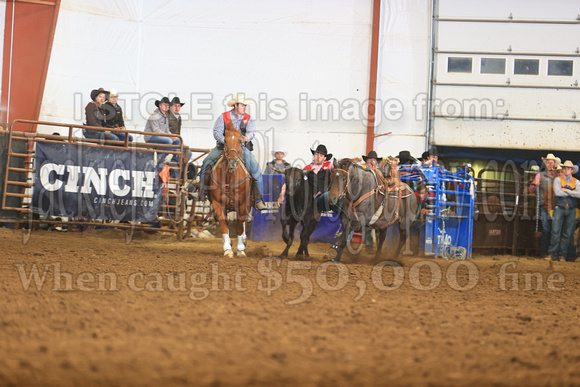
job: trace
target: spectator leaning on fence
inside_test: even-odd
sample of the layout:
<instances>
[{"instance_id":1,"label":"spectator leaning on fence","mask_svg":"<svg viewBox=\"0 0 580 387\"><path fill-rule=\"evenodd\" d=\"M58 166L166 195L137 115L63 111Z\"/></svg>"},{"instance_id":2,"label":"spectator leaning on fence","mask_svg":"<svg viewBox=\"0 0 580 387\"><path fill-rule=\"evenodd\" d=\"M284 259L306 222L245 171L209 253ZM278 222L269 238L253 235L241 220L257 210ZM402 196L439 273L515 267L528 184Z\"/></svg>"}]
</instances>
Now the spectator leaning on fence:
<instances>
[{"instance_id":1,"label":"spectator leaning on fence","mask_svg":"<svg viewBox=\"0 0 580 387\"><path fill-rule=\"evenodd\" d=\"M107 101L102 106L106 112L105 121L104 123L105 127L118 129L125 130L125 126L122 109L118 103L118 92L113 88L109 90L109 95ZM120 141L124 141L126 137L127 133L120 131L116 131L114 132L110 132L117 136ZM129 141L133 141L133 136L129 135Z\"/></svg>"},{"instance_id":2,"label":"spectator leaning on fence","mask_svg":"<svg viewBox=\"0 0 580 387\"><path fill-rule=\"evenodd\" d=\"M552 224L551 237L549 251L552 260L559 260L563 257L566 257L571 238L573 238L575 228L576 212L576 202L580 197L580 183L571 174L578 172L578 166L567 160L562 165L563 175L554 179L553 185L555 198L554 201L554 210L552 220ZM573 261L576 257L568 257L567 260Z\"/></svg>"},{"instance_id":3,"label":"spectator leaning on fence","mask_svg":"<svg viewBox=\"0 0 580 387\"><path fill-rule=\"evenodd\" d=\"M547 156L542 158L545 169L536 175L530 186L530 193L535 194L539 202L540 214L535 214L540 216L542 224L541 247L541 255L545 258L548 256L551 237L551 230L552 220L549 213L550 209L544 205L544 201L546 190L553 185L554 179L556 175L556 167L561 164L561 160L550 152Z\"/></svg>"},{"instance_id":4,"label":"spectator leaning on fence","mask_svg":"<svg viewBox=\"0 0 580 387\"><path fill-rule=\"evenodd\" d=\"M85 108L86 120L86 125L96 127L105 127L106 111L103 106L110 93L102 88L92 90L90 95L92 102L89 102ZM118 141L119 137L112 133L107 131L92 130L88 129L83 129L83 134L86 138Z\"/></svg>"}]
</instances>

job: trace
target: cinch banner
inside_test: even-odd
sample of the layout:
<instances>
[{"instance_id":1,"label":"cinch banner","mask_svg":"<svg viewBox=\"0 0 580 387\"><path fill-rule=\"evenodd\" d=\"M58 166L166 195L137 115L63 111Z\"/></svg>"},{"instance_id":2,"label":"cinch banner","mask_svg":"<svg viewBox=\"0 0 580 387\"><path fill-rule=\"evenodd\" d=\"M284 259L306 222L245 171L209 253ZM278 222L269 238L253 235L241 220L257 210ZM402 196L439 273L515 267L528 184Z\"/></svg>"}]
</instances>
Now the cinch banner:
<instances>
[{"instance_id":1,"label":"cinch banner","mask_svg":"<svg viewBox=\"0 0 580 387\"><path fill-rule=\"evenodd\" d=\"M154 153L135 150L89 147L73 144L38 143L36 145L36 173L33 192L32 211L41 215L125 221L150 222L157 220L157 213L162 195L162 183L158 175L164 161L163 157L158 157L159 161L156 166Z\"/></svg>"}]
</instances>

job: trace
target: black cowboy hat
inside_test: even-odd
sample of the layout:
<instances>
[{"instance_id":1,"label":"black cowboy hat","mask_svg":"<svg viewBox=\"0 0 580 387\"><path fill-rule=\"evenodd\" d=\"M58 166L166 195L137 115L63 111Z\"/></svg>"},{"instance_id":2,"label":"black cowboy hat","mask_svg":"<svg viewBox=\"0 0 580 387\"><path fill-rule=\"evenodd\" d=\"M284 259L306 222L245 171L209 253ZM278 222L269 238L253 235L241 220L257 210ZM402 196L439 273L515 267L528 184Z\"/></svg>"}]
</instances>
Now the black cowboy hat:
<instances>
[{"instance_id":1,"label":"black cowboy hat","mask_svg":"<svg viewBox=\"0 0 580 387\"><path fill-rule=\"evenodd\" d=\"M402 151L400 151L398 156L397 157L399 160L399 165L408 164L412 164L417 162L417 160L415 157L411 156L410 152L406 150Z\"/></svg>"},{"instance_id":2,"label":"black cowboy hat","mask_svg":"<svg viewBox=\"0 0 580 387\"><path fill-rule=\"evenodd\" d=\"M180 101L179 97L175 97L171 100L170 105L170 106L176 104L180 104L182 106L186 105Z\"/></svg>"},{"instance_id":3,"label":"black cowboy hat","mask_svg":"<svg viewBox=\"0 0 580 387\"><path fill-rule=\"evenodd\" d=\"M362 155L363 160L366 162L368 158L372 158L377 159L378 162L380 163L383 159L382 157L378 157L377 152L373 150L369 152L367 156Z\"/></svg>"},{"instance_id":4,"label":"black cowboy hat","mask_svg":"<svg viewBox=\"0 0 580 387\"><path fill-rule=\"evenodd\" d=\"M165 97L161 98L161 100L156 100L155 102L155 106L158 107L159 107L160 104L163 103L171 104L171 102L170 102L168 97Z\"/></svg>"},{"instance_id":5,"label":"black cowboy hat","mask_svg":"<svg viewBox=\"0 0 580 387\"><path fill-rule=\"evenodd\" d=\"M317 153L323 154L325 156L326 160L328 160L332 159L333 155L328 153L327 150L326 146L319 144L316 149L316 150L311 149L312 154Z\"/></svg>"},{"instance_id":6,"label":"black cowboy hat","mask_svg":"<svg viewBox=\"0 0 580 387\"><path fill-rule=\"evenodd\" d=\"M95 99L98 95L102 93L106 95L105 96L107 99L110 93L109 92L109 91L102 89L104 88L98 88L100 89L95 89L91 91L90 96L93 101L95 101Z\"/></svg>"}]
</instances>

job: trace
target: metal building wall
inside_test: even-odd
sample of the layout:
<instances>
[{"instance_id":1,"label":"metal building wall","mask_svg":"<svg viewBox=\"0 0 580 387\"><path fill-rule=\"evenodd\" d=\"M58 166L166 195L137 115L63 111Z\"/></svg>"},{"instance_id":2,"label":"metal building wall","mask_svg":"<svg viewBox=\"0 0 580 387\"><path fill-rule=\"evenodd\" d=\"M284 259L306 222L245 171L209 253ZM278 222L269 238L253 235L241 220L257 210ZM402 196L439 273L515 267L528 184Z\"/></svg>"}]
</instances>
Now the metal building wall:
<instances>
[{"instance_id":1,"label":"metal building wall","mask_svg":"<svg viewBox=\"0 0 580 387\"><path fill-rule=\"evenodd\" d=\"M504 1L468 2L456 0L440 0L435 2L435 18L434 65L432 97L433 111L430 138L433 143L446 146L519 149L576 150L580 135L579 41L580 31L580 7L577 1L563 0L548 3L543 1ZM521 59L538 60L538 74L514 74L515 62ZM488 58L505 60L505 72L498 74L482 73L481 62ZM548 75L548 62L567 61L574 67L571 75ZM472 61L471 72L449 71L449 58L465 58Z\"/></svg>"}]
</instances>

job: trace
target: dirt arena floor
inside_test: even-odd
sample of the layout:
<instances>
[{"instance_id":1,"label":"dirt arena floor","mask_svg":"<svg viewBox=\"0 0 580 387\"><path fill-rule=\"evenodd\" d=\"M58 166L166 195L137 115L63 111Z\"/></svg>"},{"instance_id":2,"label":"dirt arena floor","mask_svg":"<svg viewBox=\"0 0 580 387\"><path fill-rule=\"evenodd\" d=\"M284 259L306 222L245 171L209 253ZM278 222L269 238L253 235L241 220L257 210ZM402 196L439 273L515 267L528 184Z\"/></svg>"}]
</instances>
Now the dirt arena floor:
<instances>
[{"instance_id":1,"label":"dirt arena floor","mask_svg":"<svg viewBox=\"0 0 580 387\"><path fill-rule=\"evenodd\" d=\"M0 227L1 265L0 276L0 385L109 386L235 385L408 386L453 385L580 386L580 263L554 262L509 256L477 257L465 262L409 257L374 265L362 253L360 264L347 257L343 266L325 263L328 244L311 244L312 261L279 260L274 257L284 249L281 242L248 242L248 258L223 259L220 239L188 239L178 243L174 236L136 233L128 244L123 230L99 230L79 232L34 231L25 245L22 232Z\"/></svg>"}]
</instances>

